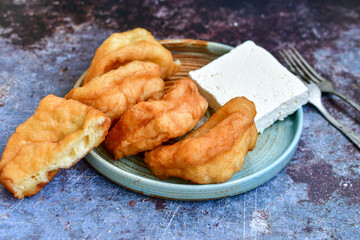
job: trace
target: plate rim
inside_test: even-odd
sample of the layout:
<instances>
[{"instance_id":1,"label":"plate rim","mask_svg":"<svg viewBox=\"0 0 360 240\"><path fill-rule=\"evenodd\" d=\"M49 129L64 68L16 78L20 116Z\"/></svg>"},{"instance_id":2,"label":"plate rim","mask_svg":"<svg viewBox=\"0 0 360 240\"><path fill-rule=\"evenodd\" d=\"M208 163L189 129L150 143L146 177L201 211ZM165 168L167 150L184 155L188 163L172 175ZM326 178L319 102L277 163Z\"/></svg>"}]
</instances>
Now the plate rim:
<instances>
[{"instance_id":1,"label":"plate rim","mask_svg":"<svg viewBox=\"0 0 360 240\"><path fill-rule=\"evenodd\" d=\"M296 130L290 143L280 156L264 168L251 174L235 180L222 183L212 184L190 184L174 183L151 179L125 171L107 161L100 156L92 149L85 157L88 163L103 176L121 186L131 190L145 195L167 199L172 199L176 200L189 201L218 199L236 195L249 191L258 187L267 182L277 175L288 164L297 148L303 129L303 108L301 107L294 112L294 125L292 128ZM181 188L181 192L202 191L213 191L218 189L216 188L231 188L235 186L244 185L253 179L265 175L269 172L273 171L277 169L275 173L269 179L253 188L241 192L241 191L234 194L209 197L205 198L178 198L167 195L148 194L135 188L134 184L141 182L146 186L151 186L151 189L161 189L172 188L175 186ZM163 44L177 44L181 43L188 44L194 44L200 46L207 45L209 52L216 53L211 49L219 47L231 51L235 47L221 43L209 41L192 39L166 39L159 42ZM109 174L107 175L96 166L93 160L98 161L97 165L102 165L100 168L107 168L107 172L111 172L119 178L125 178L130 182L135 183L132 185L125 185L114 179ZM75 83L74 87L79 87L87 72L87 69ZM284 167L280 166L284 163ZM281 167L280 170L276 168Z\"/></svg>"}]
</instances>

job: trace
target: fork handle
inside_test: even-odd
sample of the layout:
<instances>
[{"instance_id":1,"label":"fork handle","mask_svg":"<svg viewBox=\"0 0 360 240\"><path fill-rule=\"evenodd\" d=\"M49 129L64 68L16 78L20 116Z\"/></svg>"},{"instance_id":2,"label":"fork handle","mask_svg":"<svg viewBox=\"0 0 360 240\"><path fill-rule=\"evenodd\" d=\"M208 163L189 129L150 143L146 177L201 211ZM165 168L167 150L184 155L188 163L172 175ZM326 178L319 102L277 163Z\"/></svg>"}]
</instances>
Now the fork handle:
<instances>
[{"instance_id":1,"label":"fork handle","mask_svg":"<svg viewBox=\"0 0 360 240\"><path fill-rule=\"evenodd\" d=\"M335 91L331 91L328 93L332 93L336 95L344 100L350 104L357 110L360 112L360 105L357 104L357 103L346 96L334 90Z\"/></svg>"},{"instance_id":2,"label":"fork handle","mask_svg":"<svg viewBox=\"0 0 360 240\"><path fill-rule=\"evenodd\" d=\"M360 149L360 136L342 124L329 114L329 113L324 107L322 104L315 104L318 106L315 106L326 119L334 126L346 136Z\"/></svg>"}]
</instances>

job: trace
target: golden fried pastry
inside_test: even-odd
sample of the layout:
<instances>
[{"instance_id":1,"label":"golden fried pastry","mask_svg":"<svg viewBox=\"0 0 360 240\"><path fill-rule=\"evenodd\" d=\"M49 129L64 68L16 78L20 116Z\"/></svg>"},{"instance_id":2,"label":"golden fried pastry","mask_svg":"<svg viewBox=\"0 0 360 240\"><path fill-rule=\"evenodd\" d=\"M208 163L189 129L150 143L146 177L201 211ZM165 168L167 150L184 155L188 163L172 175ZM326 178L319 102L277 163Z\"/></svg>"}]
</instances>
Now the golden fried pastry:
<instances>
[{"instance_id":1,"label":"golden fried pastry","mask_svg":"<svg viewBox=\"0 0 360 240\"><path fill-rule=\"evenodd\" d=\"M135 60L151 62L158 64L161 68L161 76L162 78L171 76L179 70L180 66L180 61L174 61L171 52L164 48L147 30L141 28L137 28L133 30L121 33L114 33L106 40L103 43L97 50L93 59L90 67L83 81L83 86L94 78L128 63Z\"/></svg>"},{"instance_id":2,"label":"golden fried pastry","mask_svg":"<svg viewBox=\"0 0 360 240\"><path fill-rule=\"evenodd\" d=\"M50 95L40 101L39 105L35 113L25 123L18 126L15 132L10 138L6 146L0 161L0 182L19 199L25 196L31 196L39 192L56 174L59 169L70 167L78 161L84 156L93 148L99 145L104 139L110 126L110 119L103 113L91 107L74 100L67 100Z\"/></svg>"},{"instance_id":3,"label":"golden fried pastry","mask_svg":"<svg viewBox=\"0 0 360 240\"><path fill-rule=\"evenodd\" d=\"M95 78L89 83L82 87L72 89L65 97L68 99L74 99L91 106L103 112L115 123L128 108L138 102L153 98L157 99L163 95L162 93L164 89L164 82L160 77L161 74L160 67L156 64L148 62L133 61L115 70L112 70L100 76Z\"/></svg>"},{"instance_id":4,"label":"golden fried pastry","mask_svg":"<svg viewBox=\"0 0 360 240\"><path fill-rule=\"evenodd\" d=\"M151 42L161 46L161 44L154 38L150 32L142 28L136 28L132 30L120 33L115 33L111 34L109 38L106 39L96 51L95 55L93 59L96 62L103 58L109 53L116 50L120 48L143 40Z\"/></svg>"},{"instance_id":5,"label":"golden fried pastry","mask_svg":"<svg viewBox=\"0 0 360 240\"><path fill-rule=\"evenodd\" d=\"M233 174L241 169L247 152L252 150L255 146L257 138L257 131L254 122L254 118L256 114L255 105L250 101L243 97L239 97L231 100L222 107L204 124L198 129L190 133L183 139L173 145L161 146L145 154L145 161L156 177L161 179L165 179L171 176L178 177L200 184L219 183L227 181Z\"/></svg>"},{"instance_id":6,"label":"golden fried pastry","mask_svg":"<svg viewBox=\"0 0 360 240\"><path fill-rule=\"evenodd\" d=\"M164 142L172 138L181 136L195 127L200 119L206 111L208 105L206 99L199 94L196 84L190 79L185 78L175 82L160 101L141 102L128 109L123 115L117 123L110 131L105 141L106 148L113 155L115 159L136 154L148 150L152 149Z\"/></svg>"}]
</instances>

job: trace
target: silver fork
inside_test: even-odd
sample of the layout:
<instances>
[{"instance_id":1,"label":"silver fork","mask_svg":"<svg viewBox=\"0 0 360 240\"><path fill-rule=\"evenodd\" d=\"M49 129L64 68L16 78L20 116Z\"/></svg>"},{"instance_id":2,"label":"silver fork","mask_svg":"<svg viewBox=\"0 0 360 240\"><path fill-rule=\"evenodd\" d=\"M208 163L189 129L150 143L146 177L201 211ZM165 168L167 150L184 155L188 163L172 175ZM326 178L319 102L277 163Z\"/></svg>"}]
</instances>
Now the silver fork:
<instances>
[{"instance_id":1,"label":"silver fork","mask_svg":"<svg viewBox=\"0 0 360 240\"><path fill-rule=\"evenodd\" d=\"M299 66L299 61L294 53L290 50L281 50L279 52L281 56L289 67L290 71L299 76L299 77L308 88L309 92L309 102L318 109L319 112L333 125L346 136L360 149L360 136L339 122L333 117L330 115L323 105L321 101L321 92L318 86L314 83L309 81L305 74L303 70Z\"/></svg>"},{"instance_id":2,"label":"silver fork","mask_svg":"<svg viewBox=\"0 0 360 240\"><path fill-rule=\"evenodd\" d=\"M357 103L346 96L340 93L334 89L332 82L319 75L308 63L293 46L290 51L292 50L293 55L298 56L295 60L298 64L299 67L307 78L312 81L320 88L321 92L329 93L334 94L346 101L353 106L356 110L360 111L360 107Z\"/></svg>"}]
</instances>

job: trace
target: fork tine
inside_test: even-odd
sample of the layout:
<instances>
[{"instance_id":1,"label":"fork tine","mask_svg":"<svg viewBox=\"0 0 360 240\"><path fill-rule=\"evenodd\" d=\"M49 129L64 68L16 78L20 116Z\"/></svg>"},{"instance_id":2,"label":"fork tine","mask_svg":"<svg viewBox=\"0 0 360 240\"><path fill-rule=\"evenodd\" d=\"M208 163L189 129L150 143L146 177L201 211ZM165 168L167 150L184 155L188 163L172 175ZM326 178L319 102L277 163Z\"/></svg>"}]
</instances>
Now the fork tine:
<instances>
[{"instance_id":1,"label":"fork tine","mask_svg":"<svg viewBox=\"0 0 360 240\"><path fill-rule=\"evenodd\" d=\"M283 59L290 69L291 72L296 72L296 71L285 55L281 49L279 52L279 53Z\"/></svg>"},{"instance_id":2,"label":"fork tine","mask_svg":"<svg viewBox=\"0 0 360 240\"><path fill-rule=\"evenodd\" d=\"M309 80L308 76L306 76L302 70L294 60L292 56L289 52L289 50L283 50L283 52L285 62L287 58L287 63L290 67L293 72L301 77L301 79L305 81L305 82L309 82Z\"/></svg>"},{"instance_id":3,"label":"fork tine","mask_svg":"<svg viewBox=\"0 0 360 240\"><path fill-rule=\"evenodd\" d=\"M279 53L283 59L290 69L290 73L291 72L296 75L297 75L301 78L304 78L304 76L299 72L297 72L297 71L292 64L288 58L285 54L286 53L282 50L280 50ZM300 79L302 80L304 79Z\"/></svg>"},{"instance_id":4,"label":"fork tine","mask_svg":"<svg viewBox=\"0 0 360 240\"><path fill-rule=\"evenodd\" d=\"M290 56L289 57L285 50L280 50L279 53L283 59L290 69L290 71L296 75L297 75L302 78L304 77L302 73L297 71L295 68L296 67L292 60Z\"/></svg>"},{"instance_id":5,"label":"fork tine","mask_svg":"<svg viewBox=\"0 0 360 240\"><path fill-rule=\"evenodd\" d=\"M320 81L324 81L325 79L316 72L301 55L294 47L291 47L293 51L302 62L313 75Z\"/></svg>"},{"instance_id":6,"label":"fork tine","mask_svg":"<svg viewBox=\"0 0 360 240\"><path fill-rule=\"evenodd\" d=\"M311 73L301 60L292 49L288 49L289 54L291 55L294 60L303 71L306 76L312 81L316 83L319 83L320 81L318 78Z\"/></svg>"},{"instance_id":7,"label":"fork tine","mask_svg":"<svg viewBox=\"0 0 360 240\"><path fill-rule=\"evenodd\" d=\"M300 68L304 76L306 76L307 80L310 80L317 83L320 81L314 77L307 69L303 64L292 51L293 50L289 49L287 51L288 55L290 55L293 60L298 68Z\"/></svg>"}]
</instances>

